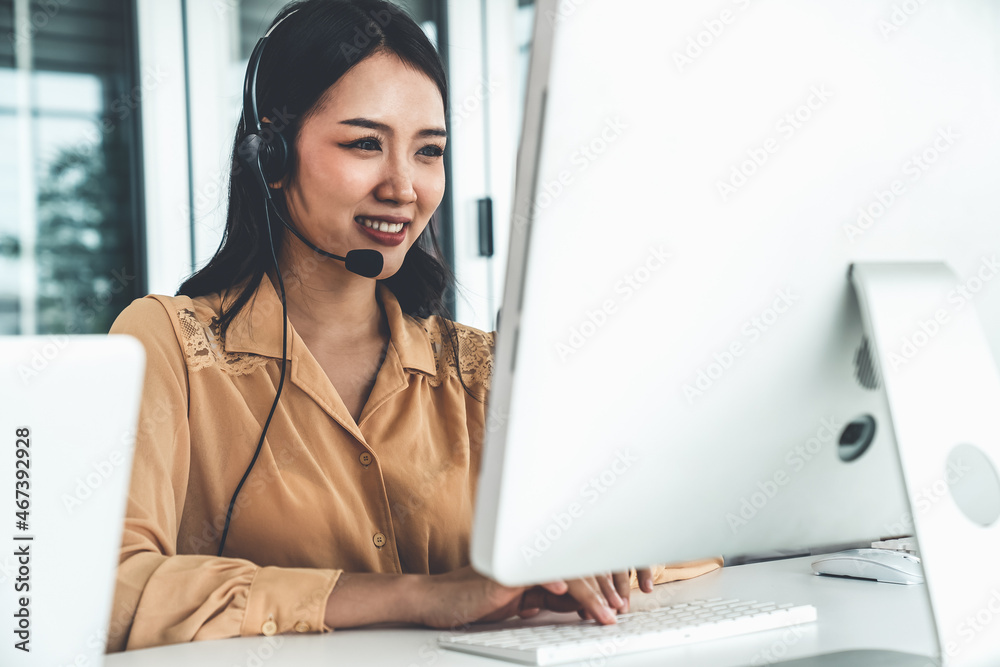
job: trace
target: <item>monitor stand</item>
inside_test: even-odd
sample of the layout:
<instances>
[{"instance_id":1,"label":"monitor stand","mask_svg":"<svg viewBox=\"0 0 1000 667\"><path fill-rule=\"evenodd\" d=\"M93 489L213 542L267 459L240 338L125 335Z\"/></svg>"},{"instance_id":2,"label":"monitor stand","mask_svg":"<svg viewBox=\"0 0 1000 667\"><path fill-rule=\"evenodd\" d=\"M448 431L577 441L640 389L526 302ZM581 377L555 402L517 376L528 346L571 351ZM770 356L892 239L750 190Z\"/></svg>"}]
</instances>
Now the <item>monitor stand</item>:
<instances>
[{"instance_id":1,"label":"monitor stand","mask_svg":"<svg viewBox=\"0 0 1000 667\"><path fill-rule=\"evenodd\" d=\"M849 651L781 663L797 667L846 665L976 667L1000 666L1000 494L997 464L1000 460L1000 378L983 330L964 282L942 263L856 263L850 271L865 331L886 391L900 463L911 512L901 523L912 525L919 546L940 654L933 657L883 651Z\"/></svg>"}]
</instances>

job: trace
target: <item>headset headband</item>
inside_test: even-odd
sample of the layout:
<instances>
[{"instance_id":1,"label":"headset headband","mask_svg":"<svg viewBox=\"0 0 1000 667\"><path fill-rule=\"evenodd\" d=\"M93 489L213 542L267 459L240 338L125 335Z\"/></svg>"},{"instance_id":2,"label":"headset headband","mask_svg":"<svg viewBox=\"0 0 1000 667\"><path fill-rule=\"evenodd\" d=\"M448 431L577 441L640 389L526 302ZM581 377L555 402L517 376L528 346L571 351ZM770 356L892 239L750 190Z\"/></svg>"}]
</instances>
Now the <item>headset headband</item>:
<instances>
[{"instance_id":1,"label":"headset headband","mask_svg":"<svg viewBox=\"0 0 1000 667\"><path fill-rule=\"evenodd\" d=\"M259 132L263 129L257 106L256 84L261 60L265 44L276 28L290 16L298 11L297 7L274 24L258 41L251 54L246 72L244 84L243 117L245 132ZM251 118L253 122L251 131Z\"/></svg>"}]
</instances>

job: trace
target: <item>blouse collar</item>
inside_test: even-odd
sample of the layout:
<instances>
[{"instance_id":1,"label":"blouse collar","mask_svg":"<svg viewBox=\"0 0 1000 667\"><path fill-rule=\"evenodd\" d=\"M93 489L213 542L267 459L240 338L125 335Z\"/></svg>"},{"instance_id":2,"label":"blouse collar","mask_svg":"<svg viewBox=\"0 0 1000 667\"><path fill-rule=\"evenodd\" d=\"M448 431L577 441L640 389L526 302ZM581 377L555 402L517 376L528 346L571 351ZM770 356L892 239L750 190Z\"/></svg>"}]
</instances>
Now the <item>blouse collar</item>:
<instances>
[{"instance_id":1,"label":"blouse collar","mask_svg":"<svg viewBox=\"0 0 1000 667\"><path fill-rule=\"evenodd\" d=\"M281 329L282 313L281 301L269 278L266 274L245 308L232 322L226 331L225 348L228 352L242 352L277 358L281 358L282 333ZM428 333L421 322L403 312L393 292L380 281L377 285L377 294L385 311L390 331L390 344L396 349L402 368L430 374L436 373L436 364ZM289 321L289 343L286 358L291 359L292 341L298 337Z\"/></svg>"}]
</instances>

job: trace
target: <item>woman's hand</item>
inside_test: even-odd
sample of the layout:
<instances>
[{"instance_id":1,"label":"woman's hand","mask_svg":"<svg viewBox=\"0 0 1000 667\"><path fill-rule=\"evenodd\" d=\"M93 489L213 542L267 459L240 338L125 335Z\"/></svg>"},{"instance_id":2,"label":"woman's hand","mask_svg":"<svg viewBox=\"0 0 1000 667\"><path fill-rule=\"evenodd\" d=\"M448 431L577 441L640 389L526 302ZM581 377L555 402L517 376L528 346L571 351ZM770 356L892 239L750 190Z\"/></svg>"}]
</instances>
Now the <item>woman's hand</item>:
<instances>
[{"instance_id":1,"label":"woman's hand","mask_svg":"<svg viewBox=\"0 0 1000 667\"><path fill-rule=\"evenodd\" d=\"M629 573L609 573L567 581L567 593L560 595L554 595L543 587L534 587L525 592L519 616L527 618L545 609L560 612L577 611L580 617L586 619L593 618L602 624L614 623L616 613L627 613L630 609L630 593L631 589ZM653 590L652 574L650 568L638 568L637 577L641 591L649 593Z\"/></svg>"},{"instance_id":2,"label":"woman's hand","mask_svg":"<svg viewBox=\"0 0 1000 667\"><path fill-rule=\"evenodd\" d=\"M485 577L474 571L470 565L454 571L438 575L430 575L423 579L421 591L418 601L419 607L418 619L421 624L438 629L457 628L476 622L487 622L503 620L517 614L522 607L522 596L529 587L508 587ZM566 594L568 587L564 582L553 582L539 587L554 595Z\"/></svg>"},{"instance_id":3,"label":"woman's hand","mask_svg":"<svg viewBox=\"0 0 1000 667\"><path fill-rule=\"evenodd\" d=\"M499 621L516 615L526 618L534 615L543 609L563 612L577 611L582 618L595 618L601 624L615 623L615 612L627 612L630 586L628 573L617 573L564 581L551 582L537 586L511 587L505 586L475 572L470 565L458 570L444 574L428 576L424 581L420 597L419 622L427 626L441 629L461 627L471 623ZM637 574L643 591L652 592L652 579L649 569L640 569Z\"/></svg>"}]
</instances>

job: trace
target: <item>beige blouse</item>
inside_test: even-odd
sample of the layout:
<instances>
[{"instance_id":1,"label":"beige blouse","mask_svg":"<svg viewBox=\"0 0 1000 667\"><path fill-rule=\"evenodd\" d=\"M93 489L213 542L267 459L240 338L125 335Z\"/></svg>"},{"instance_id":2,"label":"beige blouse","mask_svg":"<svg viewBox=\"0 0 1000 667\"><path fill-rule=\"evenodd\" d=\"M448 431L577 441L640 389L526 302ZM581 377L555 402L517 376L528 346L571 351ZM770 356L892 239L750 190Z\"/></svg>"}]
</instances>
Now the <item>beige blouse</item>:
<instances>
[{"instance_id":1,"label":"beige blouse","mask_svg":"<svg viewBox=\"0 0 1000 667\"><path fill-rule=\"evenodd\" d=\"M325 603L341 572L441 574L467 565L474 498L485 420L484 402L491 376L494 335L455 323L460 363L468 395L458 378L450 339L438 318L419 319L403 314L393 293L381 283L376 291L391 330L387 352L359 420L356 424L327 375L289 324L286 381L258 460L238 497L223 557L215 557L229 501L253 454L277 388L281 353L281 304L266 276L253 299L221 338L218 323L220 295L194 298L152 295L135 301L120 314L110 332L135 335L146 347L147 366L108 645L109 652L231 636L330 630L324 626ZM656 583L699 575L720 567L719 559L654 569Z\"/></svg>"}]
</instances>

